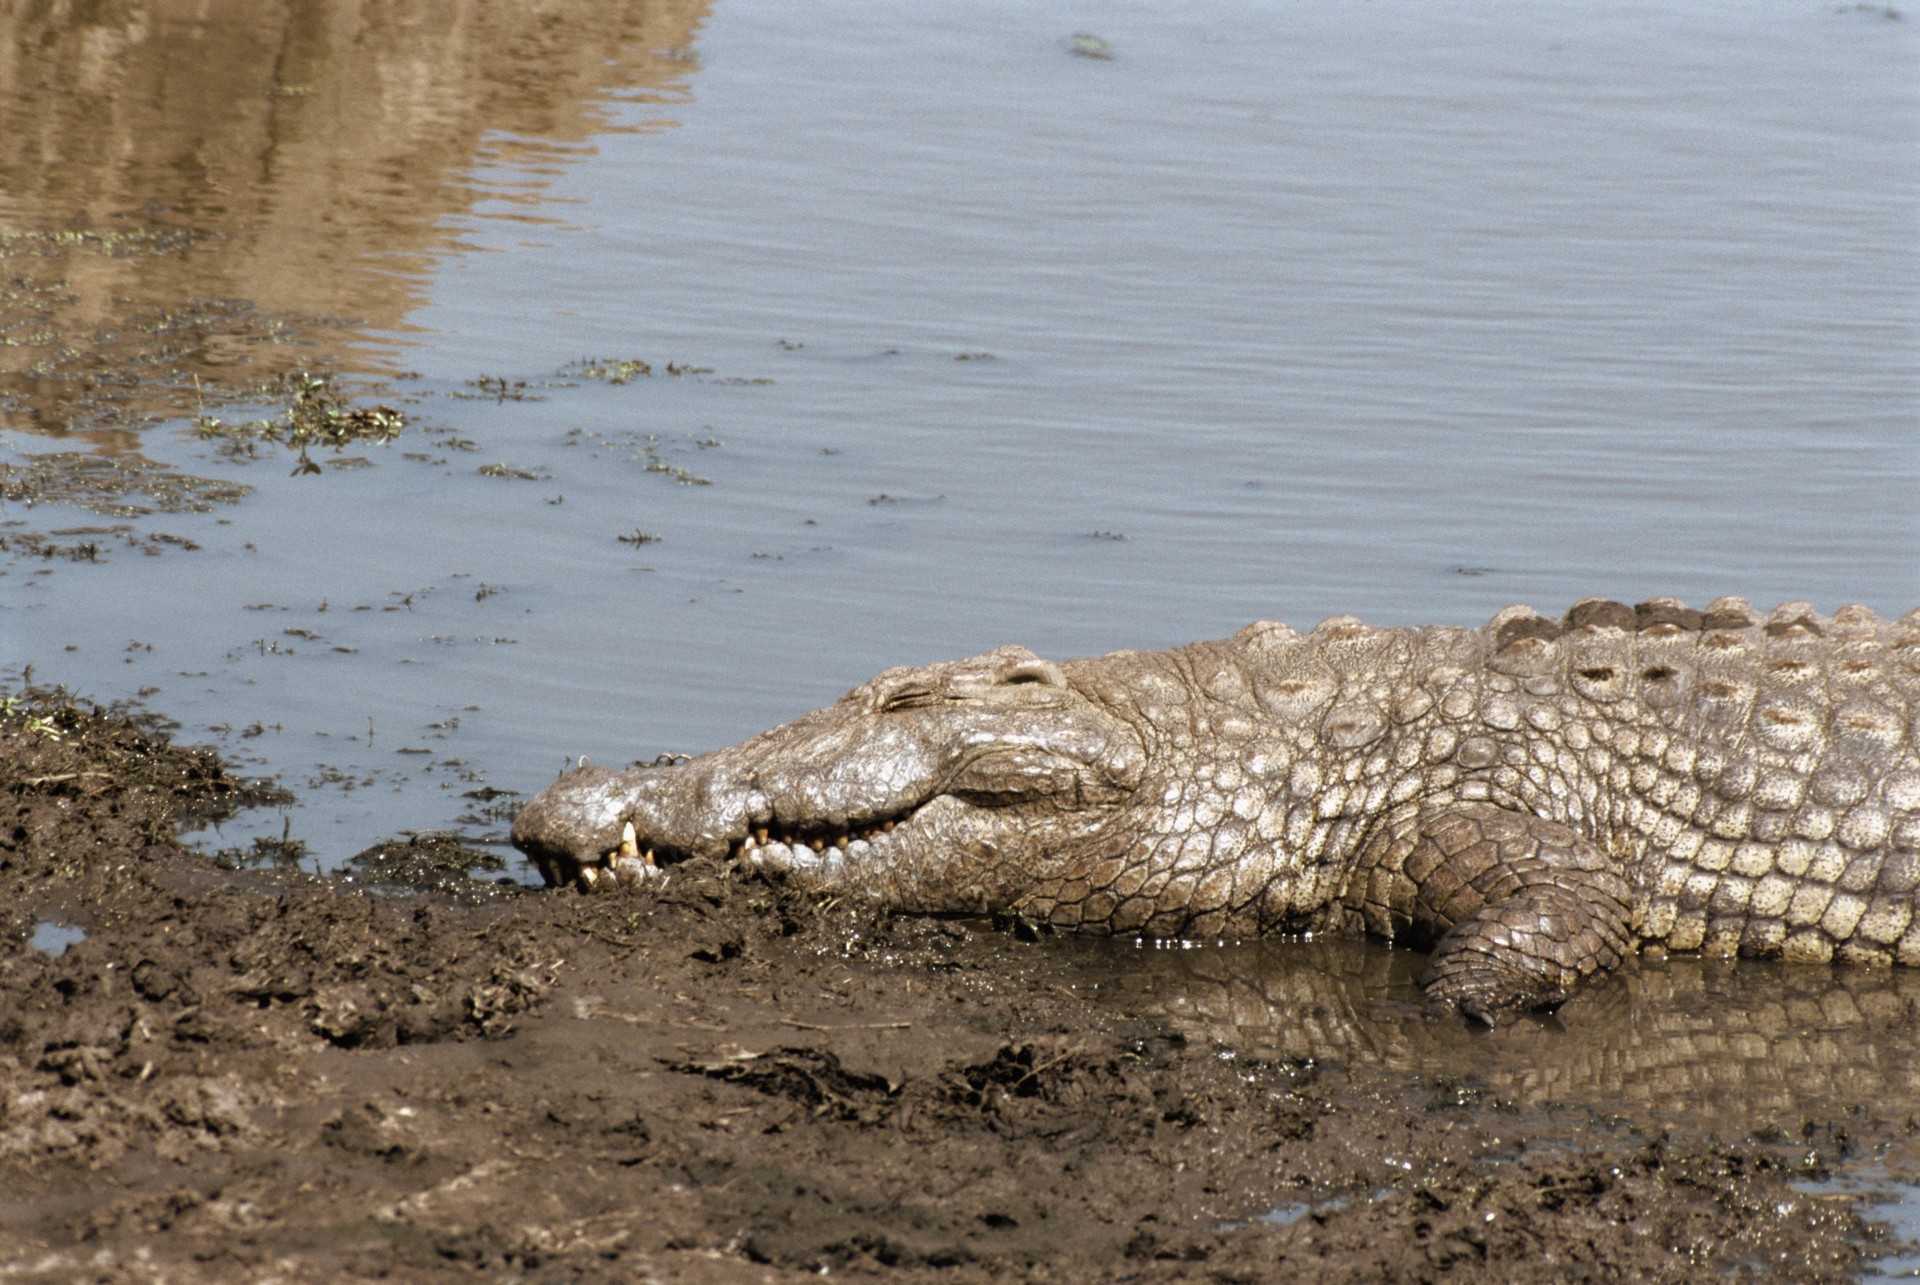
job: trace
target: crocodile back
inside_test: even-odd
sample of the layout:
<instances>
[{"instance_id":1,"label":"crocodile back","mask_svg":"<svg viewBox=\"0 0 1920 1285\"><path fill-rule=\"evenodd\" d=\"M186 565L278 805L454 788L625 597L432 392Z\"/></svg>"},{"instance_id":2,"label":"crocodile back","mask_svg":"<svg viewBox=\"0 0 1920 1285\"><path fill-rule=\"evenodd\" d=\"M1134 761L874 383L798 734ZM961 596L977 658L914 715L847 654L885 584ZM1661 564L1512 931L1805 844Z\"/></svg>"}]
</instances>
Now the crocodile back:
<instances>
[{"instance_id":1,"label":"crocodile back","mask_svg":"<svg viewBox=\"0 0 1920 1285\"><path fill-rule=\"evenodd\" d=\"M1821 617L1805 602L1786 603L1762 617L1741 600L1726 597L1697 612L1667 598L1632 606L1598 600L1583 601L1556 622L1516 607L1500 614L1482 631L1490 689L1475 711L1478 721L1527 726L1527 765L1506 775L1516 797L1550 800L1621 858L1636 889L1634 926L1641 938L1681 949L1799 959L1920 963L1916 903L1920 898L1920 611L1890 622L1857 605Z\"/></svg>"}]
</instances>

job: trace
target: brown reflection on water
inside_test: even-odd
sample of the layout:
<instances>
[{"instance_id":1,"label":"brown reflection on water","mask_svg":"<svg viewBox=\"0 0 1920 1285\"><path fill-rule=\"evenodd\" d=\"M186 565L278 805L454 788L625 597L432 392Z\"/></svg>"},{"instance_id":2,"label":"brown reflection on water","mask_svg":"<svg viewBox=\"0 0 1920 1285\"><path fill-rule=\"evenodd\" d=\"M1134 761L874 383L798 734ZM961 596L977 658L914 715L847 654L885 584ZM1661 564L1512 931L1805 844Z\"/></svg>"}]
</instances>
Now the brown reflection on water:
<instances>
[{"instance_id":1,"label":"brown reflection on water","mask_svg":"<svg viewBox=\"0 0 1920 1285\"><path fill-rule=\"evenodd\" d=\"M1831 968L1681 957L1637 961L1568 1004L1555 1019L1523 1019L1491 1033L1423 1016L1416 979L1423 956L1361 942L1318 940L1190 950L1089 946L1067 952L1075 978L1116 1004L1172 1022L1186 1037L1252 1057L1310 1060L1326 1066L1408 1073L1526 1107L1569 1105L1651 1126L1734 1137L1780 1132L1791 1136L1806 1119L1870 1109L1895 1121L1920 1119L1920 971Z\"/></svg>"},{"instance_id":2,"label":"brown reflection on water","mask_svg":"<svg viewBox=\"0 0 1920 1285\"><path fill-rule=\"evenodd\" d=\"M26 0L0 7L0 425L127 450L141 422L192 410L196 378L219 392L307 367L389 372L399 364L399 342L370 332L405 333L407 314L423 302L434 263L462 248L449 223L483 199L534 204L544 183L612 126L612 103L659 102L662 114L630 129L664 129L695 65L689 51L707 0L298 0L265 6L250 0Z\"/></svg>"}]
</instances>

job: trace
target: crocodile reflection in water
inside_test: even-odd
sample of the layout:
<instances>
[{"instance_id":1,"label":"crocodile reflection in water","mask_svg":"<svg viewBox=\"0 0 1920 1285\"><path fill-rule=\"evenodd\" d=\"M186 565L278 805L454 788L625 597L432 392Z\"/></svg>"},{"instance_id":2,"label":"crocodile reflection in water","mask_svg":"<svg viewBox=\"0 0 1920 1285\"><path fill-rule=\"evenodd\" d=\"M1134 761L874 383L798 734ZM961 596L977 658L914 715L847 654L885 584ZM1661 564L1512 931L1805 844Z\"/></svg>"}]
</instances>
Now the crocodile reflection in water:
<instances>
[{"instance_id":1,"label":"crocodile reflection in water","mask_svg":"<svg viewBox=\"0 0 1920 1285\"><path fill-rule=\"evenodd\" d=\"M1501 1100L1528 1107L1574 1106L1692 1132L1739 1139L1769 1128L1794 1133L1804 1122L1878 1108L1897 1124L1920 1111L1920 970L1805 967L1684 956L1632 962L1582 996L1579 1021L1522 1021L1508 1025L1492 1047L1473 1029L1426 1019L1417 988L1418 957L1351 939L1319 938L1178 950L1060 942L1051 953L1064 982L1115 1009L1164 1022L1198 1046L1230 1050L1242 1058L1303 1061L1354 1073L1371 1068L1475 1086Z\"/></svg>"}]
</instances>

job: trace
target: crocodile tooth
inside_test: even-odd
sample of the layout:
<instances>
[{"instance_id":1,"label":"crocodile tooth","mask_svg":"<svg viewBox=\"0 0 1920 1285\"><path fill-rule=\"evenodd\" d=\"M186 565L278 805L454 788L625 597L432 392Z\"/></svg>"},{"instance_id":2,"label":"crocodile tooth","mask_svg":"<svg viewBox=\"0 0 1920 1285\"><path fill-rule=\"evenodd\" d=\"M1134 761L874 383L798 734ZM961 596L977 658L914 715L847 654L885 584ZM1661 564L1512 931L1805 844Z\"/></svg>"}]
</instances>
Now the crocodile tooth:
<instances>
[{"instance_id":1,"label":"crocodile tooth","mask_svg":"<svg viewBox=\"0 0 1920 1285\"><path fill-rule=\"evenodd\" d=\"M760 844L764 844L768 842L769 838L769 828L765 825L759 825L752 828L752 837L754 841Z\"/></svg>"},{"instance_id":2,"label":"crocodile tooth","mask_svg":"<svg viewBox=\"0 0 1920 1285\"><path fill-rule=\"evenodd\" d=\"M581 868L579 876L581 883L586 890L593 890L596 886L600 877L600 867L588 865Z\"/></svg>"},{"instance_id":3,"label":"crocodile tooth","mask_svg":"<svg viewBox=\"0 0 1920 1285\"><path fill-rule=\"evenodd\" d=\"M641 857L647 866L657 866L653 848L648 848L641 853Z\"/></svg>"},{"instance_id":4,"label":"crocodile tooth","mask_svg":"<svg viewBox=\"0 0 1920 1285\"><path fill-rule=\"evenodd\" d=\"M621 857L638 857L638 851L636 831L633 822L629 820L625 823L618 852Z\"/></svg>"}]
</instances>

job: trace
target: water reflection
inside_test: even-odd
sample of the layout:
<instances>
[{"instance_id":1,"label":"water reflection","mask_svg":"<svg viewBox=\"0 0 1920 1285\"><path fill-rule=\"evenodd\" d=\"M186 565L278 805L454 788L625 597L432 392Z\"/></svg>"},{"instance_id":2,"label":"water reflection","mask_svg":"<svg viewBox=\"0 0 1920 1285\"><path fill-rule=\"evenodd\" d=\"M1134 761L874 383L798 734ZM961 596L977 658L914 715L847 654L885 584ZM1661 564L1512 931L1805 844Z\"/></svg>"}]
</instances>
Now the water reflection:
<instances>
[{"instance_id":1,"label":"water reflection","mask_svg":"<svg viewBox=\"0 0 1920 1285\"><path fill-rule=\"evenodd\" d=\"M550 1L302 0L267 7L242 0L124 0L106 4L0 5L0 426L64 436L75 427L101 446L131 447L128 426L191 403L194 378L225 385L337 360L365 370L390 367L436 261L462 249L453 217L474 211L542 223L529 209L568 160L593 154L592 137L615 128L614 103L679 101L693 63L686 50L707 8L703 0ZM640 131L674 124L666 115L624 127Z\"/></svg>"},{"instance_id":2,"label":"water reflection","mask_svg":"<svg viewBox=\"0 0 1920 1285\"><path fill-rule=\"evenodd\" d=\"M1184 950L1123 946L1069 946L1079 979L1118 1004L1171 1019L1186 1036L1251 1056L1392 1069L1453 1081L1521 1105L1569 1104L1671 1127L1742 1137L1772 1129L1792 1135L1806 1120L1868 1106L1896 1120L1920 1110L1920 977L1914 970L1848 970L1684 958L1643 960L1569 1004L1556 1019L1527 1019L1490 1034L1423 1018L1415 976L1424 957L1357 941L1312 941Z\"/></svg>"}]
</instances>

